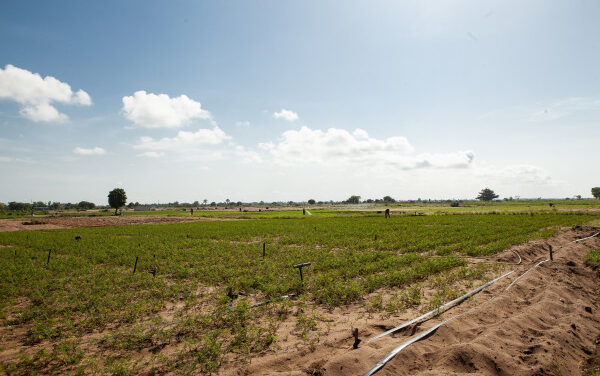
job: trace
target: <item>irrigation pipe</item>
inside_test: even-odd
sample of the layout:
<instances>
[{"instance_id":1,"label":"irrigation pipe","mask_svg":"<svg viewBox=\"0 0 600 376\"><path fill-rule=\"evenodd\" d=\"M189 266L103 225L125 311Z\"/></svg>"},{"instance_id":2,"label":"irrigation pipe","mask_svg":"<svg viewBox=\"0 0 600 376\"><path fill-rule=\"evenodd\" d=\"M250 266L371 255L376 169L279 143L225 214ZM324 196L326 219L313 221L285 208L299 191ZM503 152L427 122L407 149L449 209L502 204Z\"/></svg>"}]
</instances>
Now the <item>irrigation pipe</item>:
<instances>
[{"instance_id":1,"label":"irrigation pipe","mask_svg":"<svg viewBox=\"0 0 600 376\"><path fill-rule=\"evenodd\" d=\"M439 314L447 308L459 303L474 295L489 286L501 279L513 273L515 270L508 272L497 278L484 284L477 288L447 303L414 319L408 322L387 331L369 339L365 342L368 343L404 328L409 326L435 314Z\"/></svg>"},{"instance_id":2,"label":"irrigation pipe","mask_svg":"<svg viewBox=\"0 0 600 376\"><path fill-rule=\"evenodd\" d=\"M443 325L453 320L470 312L478 306L476 306L464 312L447 319L418 335L410 339L394 349L384 358L363 375L364 376L370 376L378 371L390 360L402 350L412 344L420 340L425 338L430 335ZM481 304L484 304L494 299L494 296Z\"/></svg>"},{"instance_id":3,"label":"irrigation pipe","mask_svg":"<svg viewBox=\"0 0 600 376\"><path fill-rule=\"evenodd\" d=\"M362 376L371 376L379 370L402 350L412 344L420 340L425 338L434 332L440 327L449 322L461 316L466 314L477 307L476 306L462 313L445 320L420 334L410 339L394 349L384 358ZM436 312L438 310L434 310L414 319L407 323L379 335L368 340L367 343L395 331L405 327L422 319ZM478 288L465 295L450 302L437 309L440 309L457 301L468 295L472 295L500 279L514 272L516 270L513 270ZM509 284L505 291L509 289L513 284L534 268L550 260L546 259L539 262ZM590 236L572 241L569 243L577 243L594 237L600 235L600 231ZM495 298L494 296L484 303L484 304ZM558 247L562 248L563 246Z\"/></svg>"},{"instance_id":4,"label":"irrigation pipe","mask_svg":"<svg viewBox=\"0 0 600 376\"><path fill-rule=\"evenodd\" d=\"M512 286L519 280L532 270L544 263L550 261L549 257L546 259L541 261L526 271L514 280L506 287L505 291L508 291L510 288ZM590 236L583 238L574 240L568 243L578 243L585 240L598 236L600 232L598 232ZM560 249L564 247L564 245L562 245L557 249Z\"/></svg>"},{"instance_id":5,"label":"irrigation pipe","mask_svg":"<svg viewBox=\"0 0 600 376\"><path fill-rule=\"evenodd\" d=\"M578 242L586 240L596 236L600 234L600 232L598 232L590 236L580 239L574 240L573 243L578 243Z\"/></svg>"},{"instance_id":6,"label":"irrigation pipe","mask_svg":"<svg viewBox=\"0 0 600 376\"><path fill-rule=\"evenodd\" d=\"M298 296L297 292L292 294L285 295L272 299L255 303L250 306L250 308L254 308L260 306L270 303L273 301L278 300L287 299Z\"/></svg>"},{"instance_id":7,"label":"irrigation pipe","mask_svg":"<svg viewBox=\"0 0 600 376\"><path fill-rule=\"evenodd\" d=\"M529 272L538 266L550 260L549 258L546 259L539 262L535 265L516 278L505 288L505 291L508 291L511 286L512 286Z\"/></svg>"}]
</instances>

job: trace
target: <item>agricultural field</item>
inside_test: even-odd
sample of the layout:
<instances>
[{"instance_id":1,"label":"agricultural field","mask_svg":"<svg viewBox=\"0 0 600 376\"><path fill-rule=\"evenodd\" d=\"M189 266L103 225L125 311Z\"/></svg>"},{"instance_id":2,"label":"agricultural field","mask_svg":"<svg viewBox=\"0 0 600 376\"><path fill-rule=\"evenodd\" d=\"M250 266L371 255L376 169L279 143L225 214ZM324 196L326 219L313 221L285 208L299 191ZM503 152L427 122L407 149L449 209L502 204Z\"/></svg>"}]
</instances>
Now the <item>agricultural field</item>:
<instances>
[{"instance_id":1,"label":"agricultural field","mask_svg":"<svg viewBox=\"0 0 600 376\"><path fill-rule=\"evenodd\" d=\"M219 215L246 215L230 221L204 221L164 224L8 232L0 233L0 371L8 374L65 373L137 374L142 373L210 373L249 362L264 353L281 351L283 342L296 338L296 346L312 351L321 331L335 324L335 317L327 314L354 307L373 315L396 315L409 310L416 312L433 308L457 297L476 282L488 280L507 269L502 265L475 261L498 254L513 245L554 235L563 227L587 224L600 218L595 211L538 211L518 212L495 210L489 213L394 215L388 219L374 211L315 210L310 217L299 211L244 213L226 212ZM303 280L294 264L311 263L302 270ZM590 260L597 260L597 254L591 254Z\"/></svg>"},{"instance_id":2,"label":"agricultural field","mask_svg":"<svg viewBox=\"0 0 600 376\"><path fill-rule=\"evenodd\" d=\"M279 218L302 217L302 207L310 210L311 214L322 216L346 215L354 213L372 214L389 208L392 212L425 214L438 213L457 213L507 211L515 212L544 211L548 212L563 211L579 211L600 210L600 201L591 199L574 200L544 200L525 200L490 202L476 201L414 202L396 202L387 204L379 203L304 205L286 206L265 204L252 206L202 206L194 209L194 216L199 217L238 218L242 219L257 218ZM34 210L34 217L60 216L71 217L86 216L90 217L114 215L114 209L92 209L88 210ZM180 208L161 208L145 211L136 211L124 208L121 216L147 216L186 217L190 216L190 206ZM27 211L0 210L0 218L14 218L29 217L32 213Z\"/></svg>"}]
</instances>

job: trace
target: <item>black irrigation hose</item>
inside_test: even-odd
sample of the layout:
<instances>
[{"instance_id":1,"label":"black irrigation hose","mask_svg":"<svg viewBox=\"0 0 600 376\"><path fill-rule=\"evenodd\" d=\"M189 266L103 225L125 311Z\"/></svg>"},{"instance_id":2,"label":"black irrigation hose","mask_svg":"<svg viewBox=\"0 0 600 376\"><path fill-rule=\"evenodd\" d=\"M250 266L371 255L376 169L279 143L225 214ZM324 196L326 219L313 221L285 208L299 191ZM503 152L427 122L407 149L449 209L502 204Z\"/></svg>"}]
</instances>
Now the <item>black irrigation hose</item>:
<instances>
[{"instance_id":1,"label":"black irrigation hose","mask_svg":"<svg viewBox=\"0 0 600 376\"><path fill-rule=\"evenodd\" d=\"M434 332L440 327L445 324L473 310L476 306L460 314L454 316L436 325L422 333L410 339L394 349L384 358L362 376L370 376L378 371L388 362L399 353L399 352L413 343L425 338ZM422 317L431 313L431 311L410 322L375 337L366 342L371 341L398 329L409 325L421 319ZM505 291L517 281L531 270L545 262L549 261L549 259L541 261L511 282L511 284L507 287ZM594 237L600 235L600 231L590 236L569 242L570 243L577 243ZM487 282L490 284L514 272L514 270L500 277L493 281ZM495 295L489 299L486 303L495 298ZM564 244L558 248L564 247ZM479 290L484 286L480 286Z\"/></svg>"}]
</instances>

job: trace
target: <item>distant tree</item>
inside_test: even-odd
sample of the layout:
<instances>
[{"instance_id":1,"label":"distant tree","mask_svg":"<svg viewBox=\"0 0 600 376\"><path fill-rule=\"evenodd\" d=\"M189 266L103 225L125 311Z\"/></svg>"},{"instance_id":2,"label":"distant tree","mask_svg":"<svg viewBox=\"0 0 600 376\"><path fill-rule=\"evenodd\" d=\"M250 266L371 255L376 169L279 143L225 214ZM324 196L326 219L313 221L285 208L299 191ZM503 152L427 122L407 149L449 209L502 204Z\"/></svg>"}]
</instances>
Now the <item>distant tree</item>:
<instances>
[{"instance_id":1,"label":"distant tree","mask_svg":"<svg viewBox=\"0 0 600 376\"><path fill-rule=\"evenodd\" d=\"M350 204L356 204L360 203L360 199L361 197L357 195L353 195L345 201Z\"/></svg>"},{"instance_id":2,"label":"distant tree","mask_svg":"<svg viewBox=\"0 0 600 376\"><path fill-rule=\"evenodd\" d=\"M231 199L226 199L225 201L227 205L229 205L231 201L229 200Z\"/></svg>"},{"instance_id":3,"label":"distant tree","mask_svg":"<svg viewBox=\"0 0 600 376\"><path fill-rule=\"evenodd\" d=\"M49 206L51 209L56 210L60 209L61 205L60 202L52 202Z\"/></svg>"},{"instance_id":4,"label":"distant tree","mask_svg":"<svg viewBox=\"0 0 600 376\"><path fill-rule=\"evenodd\" d=\"M598 199L600 199L600 187L595 187L591 189L592 196Z\"/></svg>"},{"instance_id":5,"label":"distant tree","mask_svg":"<svg viewBox=\"0 0 600 376\"><path fill-rule=\"evenodd\" d=\"M0 210L2 210L6 209L6 205L4 203L0 202Z\"/></svg>"},{"instance_id":6,"label":"distant tree","mask_svg":"<svg viewBox=\"0 0 600 376\"><path fill-rule=\"evenodd\" d=\"M28 203L13 202L9 202L8 204L8 208L9 210L24 211L29 211L32 209L32 205Z\"/></svg>"},{"instance_id":7,"label":"distant tree","mask_svg":"<svg viewBox=\"0 0 600 376\"><path fill-rule=\"evenodd\" d=\"M397 201L390 196L384 196L383 198L383 202L386 203L394 203Z\"/></svg>"},{"instance_id":8,"label":"distant tree","mask_svg":"<svg viewBox=\"0 0 600 376\"><path fill-rule=\"evenodd\" d=\"M581 195L577 195L575 196L577 200L581 200L582 198L582 196Z\"/></svg>"},{"instance_id":9,"label":"distant tree","mask_svg":"<svg viewBox=\"0 0 600 376\"><path fill-rule=\"evenodd\" d=\"M307 201L309 205L313 205L317 202L313 199L310 199Z\"/></svg>"},{"instance_id":10,"label":"distant tree","mask_svg":"<svg viewBox=\"0 0 600 376\"><path fill-rule=\"evenodd\" d=\"M491 201L499 197L494 191L488 188L485 188L481 191L480 191L478 196L477 197L478 200L483 201Z\"/></svg>"},{"instance_id":11,"label":"distant tree","mask_svg":"<svg viewBox=\"0 0 600 376\"><path fill-rule=\"evenodd\" d=\"M128 202L130 203L126 206L131 209L134 208L135 205L134 202Z\"/></svg>"},{"instance_id":12,"label":"distant tree","mask_svg":"<svg viewBox=\"0 0 600 376\"><path fill-rule=\"evenodd\" d=\"M108 202L110 207L115 209L115 215L117 215L117 213L118 209L125 205L127 198L125 191L121 188L116 188L109 192L108 197Z\"/></svg>"},{"instance_id":13,"label":"distant tree","mask_svg":"<svg viewBox=\"0 0 600 376\"><path fill-rule=\"evenodd\" d=\"M193 202L192 205L192 206L197 207L199 207L200 206L199 201L197 201L197 200Z\"/></svg>"},{"instance_id":14,"label":"distant tree","mask_svg":"<svg viewBox=\"0 0 600 376\"><path fill-rule=\"evenodd\" d=\"M208 201L209 200L205 199L204 198L203 203L205 207L206 205L208 202Z\"/></svg>"},{"instance_id":15,"label":"distant tree","mask_svg":"<svg viewBox=\"0 0 600 376\"><path fill-rule=\"evenodd\" d=\"M91 202L84 201L80 201L77 205L78 209L84 210L93 209L95 208L95 204Z\"/></svg>"},{"instance_id":16,"label":"distant tree","mask_svg":"<svg viewBox=\"0 0 600 376\"><path fill-rule=\"evenodd\" d=\"M237 207L238 205L238 207L243 205L244 204L240 201L239 200L236 204Z\"/></svg>"},{"instance_id":17,"label":"distant tree","mask_svg":"<svg viewBox=\"0 0 600 376\"><path fill-rule=\"evenodd\" d=\"M216 202L213 201L213 203L212 201L210 205L214 207L218 206L217 205Z\"/></svg>"}]
</instances>

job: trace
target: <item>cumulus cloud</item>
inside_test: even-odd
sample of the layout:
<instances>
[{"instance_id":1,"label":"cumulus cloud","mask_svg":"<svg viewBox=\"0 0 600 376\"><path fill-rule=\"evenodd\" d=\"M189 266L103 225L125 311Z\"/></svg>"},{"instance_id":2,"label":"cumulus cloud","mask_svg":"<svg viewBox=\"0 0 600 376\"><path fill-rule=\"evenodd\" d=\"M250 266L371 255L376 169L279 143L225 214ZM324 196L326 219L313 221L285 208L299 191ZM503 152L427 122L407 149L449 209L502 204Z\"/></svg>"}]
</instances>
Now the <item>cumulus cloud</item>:
<instances>
[{"instance_id":1,"label":"cumulus cloud","mask_svg":"<svg viewBox=\"0 0 600 376\"><path fill-rule=\"evenodd\" d=\"M98 147L88 148L76 147L73 151L73 153L80 155L86 155L84 156L91 155L102 155L106 153L105 149Z\"/></svg>"},{"instance_id":2,"label":"cumulus cloud","mask_svg":"<svg viewBox=\"0 0 600 376\"><path fill-rule=\"evenodd\" d=\"M298 120L299 117L297 113L291 110L283 109L280 110L282 111L276 112L272 116L276 119L283 119L292 122Z\"/></svg>"},{"instance_id":3,"label":"cumulus cloud","mask_svg":"<svg viewBox=\"0 0 600 376\"><path fill-rule=\"evenodd\" d=\"M367 132L361 129L357 129L351 133L342 129L314 130L304 126L299 130L291 130L284 132L278 142L260 143L259 147L271 155L276 163L284 165L294 165L315 164L328 165L335 164L360 166L380 169L407 170L421 168L468 168L474 159L474 152L467 151L445 154L427 154L413 155L414 149L405 137L392 137L380 139L370 137Z\"/></svg>"},{"instance_id":4,"label":"cumulus cloud","mask_svg":"<svg viewBox=\"0 0 600 376\"><path fill-rule=\"evenodd\" d=\"M200 129L195 132L179 131L175 137L166 137L158 139L146 136L141 137L138 143L134 145L134 148L142 150L159 151L157 150L168 151L173 151L192 148L204 145L216 145L221 143L231 138L217 126L212 129Z\"/></svg>"},{"instance_id":5,"label":"cumulus cloud","mask_svg":"<svg viewBox=\"0 0 600 376\"><path fill-rule=\"evenodd\" d=\"M165 94L159 94L147 93L143 91L137 91L131 96L124 96L122 99L123 104L122 111L123 115L139 127L148 128L178 128L194 119L211 119L211 113L203 109L200 103L191 99L185 95L171 98Z\"/></svg>"},{"instance_id":6,"label":"cumulus cloud","mask_svg":"<svg viewBox=\"0 0 600 376\"><path fill-rule=\"evenodd\" d=\"M0 68L0 99L11 100L17 102L22 106L20 111L21 115L35 122L63 122L69 119L66 114L61 113L54 107L53 103L88 106L92 104L91 98L85 91L81 90L74 93L69 84L62 82L51 76L47 76L43 78L38 74L14 66L9 64L4 69Z\"/></svg>"}]
</instances>

